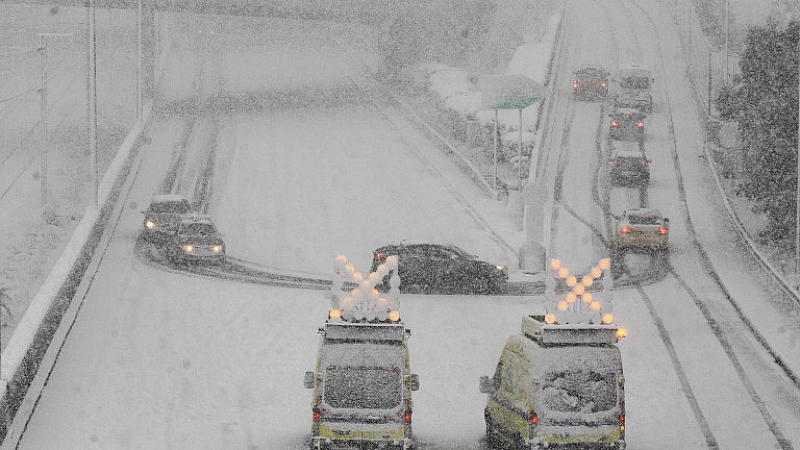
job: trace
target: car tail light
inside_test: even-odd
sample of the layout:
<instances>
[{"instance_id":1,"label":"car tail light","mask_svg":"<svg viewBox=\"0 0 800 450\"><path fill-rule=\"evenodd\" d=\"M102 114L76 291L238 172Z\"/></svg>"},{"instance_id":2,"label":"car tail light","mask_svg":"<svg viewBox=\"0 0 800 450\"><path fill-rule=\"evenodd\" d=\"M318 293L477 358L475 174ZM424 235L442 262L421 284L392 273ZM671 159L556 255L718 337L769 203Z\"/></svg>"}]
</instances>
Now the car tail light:
<instances>
[{"instance_id":1,"label":"car tail light","mask_svg":"<svg viewBox=\"0 0 800 450\"><path fill-rule=\"evenodd\" d=\"M642 166L646 166L647 162L646 160L642 160L641 163Z\"/></svg>"},{"instance_id":2,"label":"car tail light","mask_svg":"<svg viewBox=\"0 0 800 450\"><path fill-rule=\"evenodd\" d=\"M658 233L661 235L666 235L668 232L667 228L663 227L662 227L658 229Z\"/></svg>"},{"instance_id":3,"label":"car tail light","mask_svg":"<svg viewBox=\"0 0 800 450\"><path fill-rule=\"evenodd\" d=\"M606 87L607 85L607 83L606 82L602 82L601 85L602 87Z\"/></svg>"},{"instance_id":4,"label":"car tail light","mask_svg":"<svg viewBox=\"0 0 800 450\"><path fill-rule=\"evenodd\" d=\"M613 162L614 165L618 165L618 160L615 159Z\"/></svg>"},{"instance_id":5,"label":"car tail light","mask_svg":"<svg viewBox=\"0 0 800 450\"><path fill-rule=\"evenodd\" d=\"M629 234L630 232L631 231L629 226L623 226L621 230L621 232L625 234Z\"/></svg>"},{"instance_id":6,"label":"car tail light","mask_svg":"<svg viewBox=\"0 0 800 450\"><path fill-rule=\"evenodd\" d=\"M316 423L317 422L320 420L321 415L319 409L314 408L313 411L313 419Z\"/></svg>"},{"instance_id":7,"label":"car tail light","mask_svg":"<svg viewBox=\"0 0 800 450\"><path fill-rule=\"evenodd\" d=\"M579 87L579 83L576 81L574 82L573 83L573 88L576 89Z\"/></svg>"},{"instance_id":8,"label":"car tail light","mask_svg":"<svg viewBox=\"0 0 800 450\"><path fill-rule=\"evenodd\" d=\"M531 418L531 425L535 426L538 425L539 421L538 417L536 413L532 413Z\"/></svg>"},{"instance_id":9,"label":"car tail light","mask_svg":"<svg viewBox=\"0 0 800 450\"><path fill-rule=\"evenodd\" d=\"M645 124L641 121L637 123L637 127L642 128L644 125Z\"/></svg>"},{"instance_id":10,"label":"car tail light","mask_svg":"<svg viewBox=\"0 0 800 450\"><path fill-rule=\"evenodd\" d=\"M621 431L625 431L625 415L620 415L619 418L620 425L620 429Z\"/></svg>"},{"instance_id":11,"label":"car tail light","mask_svg":"<svg viewBox=\"0 0 800 450\"><path fill-rule=\"evenodd\" d=\"M618 126L618 122L614 120L611 121L611 126L614 127Z\"/></svg>"},{"instance_id":12,"label":"car tail light","mask_svg":"<svg viewBox=\"0 0 800 450\"><path fill-rule=\"evenodd\" d=\"M407 423L411 423L412 413L412 411L410 410L406 410L403 416L404 422Z\"/></svg>"}]
</instances>

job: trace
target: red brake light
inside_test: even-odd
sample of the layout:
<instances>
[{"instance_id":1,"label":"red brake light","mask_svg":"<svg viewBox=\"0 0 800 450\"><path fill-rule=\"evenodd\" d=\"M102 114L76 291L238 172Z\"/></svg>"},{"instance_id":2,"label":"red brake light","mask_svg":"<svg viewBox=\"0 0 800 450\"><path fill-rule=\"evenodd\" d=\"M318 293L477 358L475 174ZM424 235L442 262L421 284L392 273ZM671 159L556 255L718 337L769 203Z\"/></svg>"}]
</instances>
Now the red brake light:
<instances>
[{"instance_id":1,"label":"red brake light","mask_svg":"<svg viewBox=\"0 0 800 450\"><path fill-rule=\"evenodd\" d=\"M621 232L625 234L629 234L630 232L630 227L628 226L623 226L621 230Z\"/></svg>"},{"instance_id":2,"label":"red brake light","mask_svg":"<svg viewBox=\"0 0 800 450\"><path fill-rule=\"evenodd\" d=\"M641 163L642 166L644 166L648 163L647 162L646 160L642 160Z\"/></svg>"},{"instance_id":3,"label":"red brake light","mask_svg":"<svg viewBox=\"0 0 800 450\"><path fill-rule=\"evenodd\" d=\"M668 232L667 228L664 227L660 227L662 228L659 228L658 233L661 235L666 235Z\"/></svg>"},{"instance_id":4,"label":"red brake light","mask_svg":"<svg viewBox=\"0 0 800 450\"><path fill-rule=\"evenodd\" d=\"M405 423L411 423L412 410L406 410L406 411L403 416Z\"/></svg>"},{"instance_id":5,"label":"red brake light","mask_svg":"<svg viewBox=\"0 0 800 450\"><path fill-rule=\"evenodd\" d=\"M642 128L644 125L644 123L640 121L640 122L637 123L637 127Z\"/></svg>"},{"instance_id":6,"label":"red brake light","mask_svg":"<svg viewBox=\"0 0 800 450\"><path fill-rule=\"evenodd\" d=\"M573 88L578 88L579 84L576 80L574 83L573 81Z\"/></svg>"},{"instance_id":7,"label":"red brake light","mask_svg":"<svg viewBox=\"0 0 800 450\"><path fill-rule=\"evenodd\" d=\"M613 120L611 122L611 126L614 127L616 127L618 125L617 121Z\"/></svg>"},{"instance_id":8,"label":"red brake light","mask_svg":"<svg viewBox=\"0 0 800 450\"><path fill-rule=\"evenodd\" d=\"M620 425L620 429L621 431L625 431L625 417L624 415L620 415L619 417Z\"/></svg>"},{"instance_id":9,"label":"red brake light","mask_svg":"<svg viewBox=\"0 0 800 450\"><path fill-rule=\"evenodd\" d=\"M535 413L534 412L531 416L531 424L534 426L538 425L539 420L537 414Z\"/></svg>"},{"instance_id":10,"label":"red brake light","mask_svg":"<svg viewBox=\"0 0 800 450\"><path fill-rule=\"evenodd\" d=\"M316 423L317 422L320 420L321 415L319 410L315 408L313 411L313 419Z\"/></svg>"},{"instance_id":11,"label":"red brake light","mask_svg":"<svg viewBox=\"0 0 800 450\"><path fill-rule=\"evenodd\" d=\"M618 160L615 159L613 162L614 165L618 165Z\"/></svg>"}]
</instances>

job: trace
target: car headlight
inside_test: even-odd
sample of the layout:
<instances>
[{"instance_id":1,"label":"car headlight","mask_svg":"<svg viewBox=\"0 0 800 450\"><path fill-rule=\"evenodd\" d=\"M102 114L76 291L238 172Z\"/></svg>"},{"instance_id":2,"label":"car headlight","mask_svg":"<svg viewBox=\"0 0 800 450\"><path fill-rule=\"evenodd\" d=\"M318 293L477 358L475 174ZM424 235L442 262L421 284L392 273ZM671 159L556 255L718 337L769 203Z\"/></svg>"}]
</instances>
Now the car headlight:
<instances>
[{"instance_id":1,"label":"car headlight","mask_svg":"<svg viewBox=\"0 0 800 450\"><path fill-rule=\"evenodd\" d=\"M216 244L212 247L212 251L215 253L221 253L224 249L224 245L222 244Z\"/></svg>"},{"instance_id":2,"label":"car headlight","mask_svg":"<svg viewBox=\"0 0 800 450\"><path fill-rule=\"evenodd\" d=\"M189 244L185 244L184 246L183 244L183 250L187 253L191 253L194 249L193 245Z\"/></svg>"},{"instance_id":3,"label":"car headlight","mask_svg":"<svg viewBox=\"0 0 800 450\"><path fill-rule=\"evenodd\" d=\"M153 229L155 227L155 223L151 220L146 220L145 223L145 227L149 230Z\"/></svg>"}]
</instances>

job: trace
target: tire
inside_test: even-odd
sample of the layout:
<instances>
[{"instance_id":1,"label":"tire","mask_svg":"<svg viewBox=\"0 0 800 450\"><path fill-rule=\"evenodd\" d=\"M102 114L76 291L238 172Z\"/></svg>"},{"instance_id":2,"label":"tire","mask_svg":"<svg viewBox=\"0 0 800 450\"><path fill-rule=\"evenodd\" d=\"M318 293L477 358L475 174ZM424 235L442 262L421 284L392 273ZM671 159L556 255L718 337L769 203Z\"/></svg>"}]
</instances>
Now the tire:
<instances>
[{"instance_id":1,"label":"tire","mask_svg":"<svg viewBox=\"0 0 800 450\"><path fill-rule=\"evenodd\" d=\"M491 424L487 418L486 423L486 445L488 449L494 449L498 448L500 443L500 439L498 439L497 432L496 428Z\"/></svg>"},{"instance_id":2,"label":"tire","mask_svg":"<svg viewBox=\"0 0 800 450\"><path fill-rule=\"evenodd\" d=\"M422 292L422 287L418 284L415 283L410 285L406 288L406 291L410 294L418 294Z\"/></svg>"},{"instance_id":3,"label":"tire","mask_svg":"<svg viewBox=\"0 0 800 450\"><path fill-rule=\"evenodd\" d=\"M473 279L470 285L470 293L474 295L475 294L486 294L490 292L490 286L489 281L483 278Z\"/></svg>"}]
</instances>

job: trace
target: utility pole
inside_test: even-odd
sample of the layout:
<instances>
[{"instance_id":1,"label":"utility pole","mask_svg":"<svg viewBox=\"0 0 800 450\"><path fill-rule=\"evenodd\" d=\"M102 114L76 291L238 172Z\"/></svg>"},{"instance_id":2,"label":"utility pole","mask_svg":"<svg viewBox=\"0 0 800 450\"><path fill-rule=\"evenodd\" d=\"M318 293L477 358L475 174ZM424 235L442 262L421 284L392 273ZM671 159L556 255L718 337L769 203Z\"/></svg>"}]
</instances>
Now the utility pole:
<instances>
[{"instance_id":1,"label":"utility pole","mask_svg":"<svg viewBox=\"0 0 800 450\"><path fill-rule=\"evenodd\" d=\"M48 65L47 36L44 34L40 34L41 68L41 82L40 93L41 97L40 116L42 124L42 153L40 170L41 192L41 198L42 206L46 208L48 205L48 150L49 144L48 117L48 100L47 91Z\"/></svg>"},{"instance_id":2,"label":"utility pole","mask_svg":"<svg viewBox=\"0 0 800 450\"><path fill-rule=\"evenodd\" d=\"M49 142L48 109L49 109L48 98L48 56L47 39L50 37L71 37L72 35L68 33L39 33L39 49L41 53L41 78L40 93L41 97L40 116L42 124L42 153L40 170L41 190L41 200L44 207L48 206L49 193L48 182L48 164Z\"/></svg>"},{"instance_id":3,"label":"utility pole","mask_svg":"<svg viewBox=\"0 0 800 450\"><path fill-rule=\"evenodd\" d=\"M96 87L96 41L95 0L89 0L87 10L88 22L87 56L88 60L87 83L87 110L89 127L88 132L89 136L90 158L90 164L92 172L93 184L93 201L94 205L99 206L99 174L97 152L97 110Z\"/></svg>"}]
</instances>

